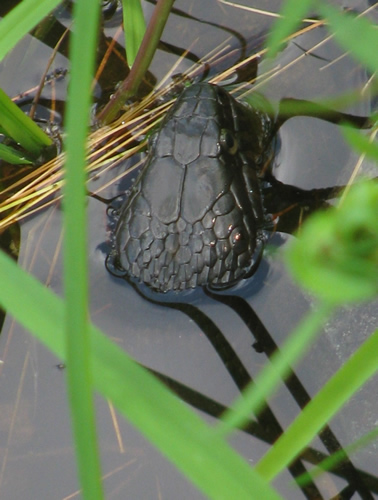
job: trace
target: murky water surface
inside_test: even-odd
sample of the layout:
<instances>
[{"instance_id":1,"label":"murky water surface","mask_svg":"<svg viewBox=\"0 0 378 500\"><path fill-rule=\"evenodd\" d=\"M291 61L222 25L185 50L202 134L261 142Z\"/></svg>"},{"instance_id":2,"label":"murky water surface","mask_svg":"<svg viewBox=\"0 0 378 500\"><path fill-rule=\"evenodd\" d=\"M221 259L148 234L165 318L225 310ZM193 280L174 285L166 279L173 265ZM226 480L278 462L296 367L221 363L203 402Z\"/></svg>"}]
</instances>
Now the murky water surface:
<instances>
[{"instance_id":1,"label":"murky water surface","mask_svg":"<svg viewBox=\"0 0 378 500\"><path fill-rule=\"evenodd\" d=\"M89 199L90 233L89 257L90 271L91 319L113 340L140 362L159 373L182 398L195 407L206 420L213 422L268 361L269 354L282 343L303 315L316 304L293 284L279 257L267 253L255 276L218 297L199 290L182 300L176 297L173 308L146 301L127 282L112 277L103 266L109 250L106 207L96 199ZM3 500L44 498L49 499L79 499L65 389L65 373L59 366L60 361L42 347L11 318L7 316L0 340L0 414L0 495ZM340 311L326 326L322 335L296 370L288 387L283 385L269 403L267 410L256 420L252 418L247 432L236 432L230 442L252 464L256 463L282 429L286 428L299 411L299 406L316 392L377 326L378 306L374 303ZM199 499L203 498L142 436L120 418L108 403L98 398L97 405L104 480L107 499ZM304 492L289 485L293 474L317 462L340 444L347 445L373 428L377 421L376 378L358 392L304 455L304 460L279 476L274 485L286 499L333 498L350 483L359 484L359 492L345 498L378 498L377 448L372 445L355 454L349 464L335 474L326 475L311 488ZM283 97L314 98L331 96L362 86L369 76L330 41L324 42L328 32L321 28L291 42L279 58L282 67L298 58L298 62L259 89L266 97L276 101ZM346 183L358 159L344 143L337 126L312 118L296 118L287 122L281 129L281 145L274 172L279 180L306 188ZM225 40L236 51L230 64L239 57L243 44L260 39L271 23L271 18L256 14L248 14L212 1L206 1L175 2L176 14L172 17L163 38L165 43L187 49L200 58ZM23 223L19 264L58 294L62 294L61 211L58 203ZM28 36L0 66L0 86L12 96L37 84L51 49ZM158 82L178 57L160 50L151 68L151 76ZM64 102L67 80L63 77L54 84L56 98ZM110 197L124 192L128 180L113 184L103 195ZM90 185L94 189L127 167L122 165ZM277 234L270 241L279 251L292 236ZM360 114L371 112L369 97L349 111ZM119 20L118 14L106 23L106 35L114 33ZM57 56L54 68L68 68L64 53ZM367 2L357 1L347 4L362 10ZM276 12L281 2L269 1L269 8ZM68 25L67 13L61 12L62 25ZM267 8L267 2L254 2L255 7ZM191 63L185 60L178 70L183 71ZM317 45L313 55L305 55L305 51ZM146 13L151 14L152 5L145 2ZM268 69L267 64L261 63L260 74ZM363 164L363 169L368 173L371 165ZM30 50L34 57L24 57Z\"/></svg>"}]
</instances>

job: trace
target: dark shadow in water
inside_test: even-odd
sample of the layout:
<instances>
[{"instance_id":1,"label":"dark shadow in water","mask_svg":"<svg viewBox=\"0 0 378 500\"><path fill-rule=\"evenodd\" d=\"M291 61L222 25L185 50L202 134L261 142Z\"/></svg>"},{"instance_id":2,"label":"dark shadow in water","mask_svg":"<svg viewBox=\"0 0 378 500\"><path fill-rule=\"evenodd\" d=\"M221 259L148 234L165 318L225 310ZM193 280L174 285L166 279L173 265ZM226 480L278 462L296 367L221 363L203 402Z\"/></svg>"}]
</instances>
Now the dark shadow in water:
<instances>
[{"instance_id":1,"label":"dark shadow in water","mask_svg":"<svg viewBox=\"0 0 378 500\"><path fill-rule=\"evenodd\" d=\"M136 285L135 290L143 297L150 302L161 305L164 307L181 311L194 321L208 339L221 359L226 369L241 393L249 384L253 384L253 380L233 348L221 331L209 317L192 304L161 302L145 296ZM264 408L256 417L259 429L263 429L264 435L268 437L269 442L273 443L284 431L269 406L265 403ZM313 482L301 488L306 497L310 499L321 499L322 496ZM292 476L295 478L306 472L306 470L301 460L295 460L288 468Z\"/></svg>"},{"instance_id":2,"label":"dark shadow in water","mask_svg":"<svg viewBox=\"0 0 378 500\"><path fill-rule=\"evenodd\" d=\"M222 404L175 380L170 377L145 366L145 368L156 376L184 401L204 413L216 419L220 419L223 413L230 409ZM250 419L240 430L251 436L272 445L276 439L260 423ZM370 494L378 494L378 478L359 469L354 469L369 496L363 496L360 498L373 498ZM319 464L329 456L314 448L308 447L301 453L300 458L315 466ZM349 481L349 473L341 464L336 466L332 471L334 475ZM356 492L356 488L354 484L349 484L337 499L350 498Z\"/></svg>"},{"instance_id":3,"label":"dark shadow in water","mask_svg":"<svg viewBox=\"0 0 378 500\"><path fill-rule=\"evenodd\" d=\"M174 302L166 302L145 295L137 285L132 284L134 288L143 298L152 303L183 312L196 324L208 339L221 359L227 371L241 393L249 384L253 384L252 378L231 345L217 326L206 314L193 304ZM254 347L259 352L264 352L269 359L279 349L273 338L251 306L241 297L234 295L225 295L204 289L206 295L230 308L238 315L254 337ZM349 457L345 453L345 459L335 467L332 473L346 480L349 484L345 489L339 492L338 498L343 499L352 498L353 494L358 493L363 500L374 500L372 493L378 493L378 479L355 468ZM223 405L171 378L151 370L156 375L184 400L196 408L215 418L220 418L223 412L228 409ZM262 410L256 417L256 421L250 420L242 430L247 433L272 445L284 431L266 401ZM290 375L283 382L301 409L312 399L292 369ZM313 463L318 464L328 456L308 447L288 468L291 474L295 478L304 473L306 469L302 462L303 458ZM342 450L342 446L330 428L326 426L319 434L320 439L330 454ZM316 485L311 482L301 488L306 498L317 500L323 498Z\"/></svg>"},{"instance_id":4,"label":"dark shadow in water","mask_svg":"<svg viewBox=\"0 0 378 500\"><path fill-rule=\"evenodd\" d=\"M270 360L274 353L279 351L279 348L270 334L256 313L247 301L241 297L234 295L219 295L205 288L205 293L213 299L231 308L241 319L247 327L255 339L254 347L258 349L258 352L264 352ZM373 498L362 480L360 475L345 452L345 459L338 467L339 472L343 477L347 478L350 484L361 496L361 498ZM311 400L311 398L295 372L291 369L288 377L283 382L298 405L302 410ZM327 425L318 435L327 450L332 454L343 449L335 435Z\"/></svg>"},{"instance_id":5,"label":"dark shadow in water","mask_svg":"<svg viewBox=\"0 0 378 500\"><path fill-rule=\"evenodd\" d=\"M328 206L327 200L334 198L342 188L335 187L307 190L279 182L269 171L265 176L261 186L265 208L277 222L276 229L290 234L297 229L301 219L315 211ZM146 287L138 285L128 280L139 294L149 302L180 311L186 315L200 328L211 344L240 392L253 383L252 377L223 333L207 315L192 303L187 302L197 294L192 291L182 292L171 301L169 295L161 298ZM203 291L208 297L229 307L237 314L252 334L256 351L263 353L270 359L273 353L278 351L278 346L256 313L247 301L240 296L220 293L204 288ZM348 481L348 486L339 494L339 498L347 498L357 492L363 500L374 499L363 477L346 455L344 461L334 468L336 474ZM250 420L246 432L256 433L269 443L274 443L284 431L270 407L265 403L263 409L256 417L256 422ZM169 378L158 375L184 399L203 411L218 418L224 408L206 397ZM291 370L289 377L283 382L300 408L304 408L311 398L297 375ZM330 455L343 449L342 445L327 425L318 435ZM331 111L327 114L323 113L322 119L336 123L346 119L351 122L356 121L355 125L363 127L368 122L366 118ZM304 495L310 499L321 499L322 495L315 484L312 482L301 488ZM300 459L295 460L288 468L294 479L306 471L301 455ZM284 113L273 128L274 134L284 122L294 115ZM313 112L306 112L307 116L312 116ZM302 104L306 101L295 101Z\"/></svg>"}]
</instances>

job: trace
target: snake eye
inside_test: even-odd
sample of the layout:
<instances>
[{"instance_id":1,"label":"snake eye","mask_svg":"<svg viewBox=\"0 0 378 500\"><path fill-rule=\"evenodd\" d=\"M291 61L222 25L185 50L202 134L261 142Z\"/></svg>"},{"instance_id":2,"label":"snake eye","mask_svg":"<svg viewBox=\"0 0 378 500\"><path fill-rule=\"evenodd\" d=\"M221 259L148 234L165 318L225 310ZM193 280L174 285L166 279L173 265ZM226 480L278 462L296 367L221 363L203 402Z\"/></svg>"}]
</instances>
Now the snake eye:
<instances>
[{"instance_id":1,"label":"snake eye","mask_svg":"<svg viewBox=\"0 0 378 500\"><path fill-rule=\"evenodd\" d=\"M238 150L238 142L234 135L230 130L226 129L222 129L220 135L220 144L223 150L232 155L235 155Z\"/></svg>"}]
</instances>

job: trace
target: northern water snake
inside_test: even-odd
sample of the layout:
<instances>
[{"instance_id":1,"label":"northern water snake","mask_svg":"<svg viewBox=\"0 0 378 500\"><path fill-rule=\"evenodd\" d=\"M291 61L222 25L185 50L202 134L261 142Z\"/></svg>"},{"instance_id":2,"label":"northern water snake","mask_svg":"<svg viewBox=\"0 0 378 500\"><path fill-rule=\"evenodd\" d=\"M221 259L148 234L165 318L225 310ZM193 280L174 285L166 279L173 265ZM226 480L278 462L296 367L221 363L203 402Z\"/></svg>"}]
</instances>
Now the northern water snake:
<instances>
[{"instance_id":1,"label":"northern water snake","mask_svg":"<svg viewBox=\"0 0 378 500\"><path fill-rule=\"evenodd\" d=\"M157 291L182 290L206 285L215 288L225 288L252 274L261 255L264 242L264 230L270 223L270 214L275 214L275 224L279 231L292 232L304 209L307 214L321 206L343 188L337 187L308 190L280 183L271 174L270 164L273 157L273 140L280 126L289 118L300 115L320 117L332 123L348 122L355 127L366 128L372 126L369 118L341 113L307 101L288 99L281 100L278 115L273 119L270 113L240 103L222 88L208 83L196 83L185 89L165 117L158 131L150 137L148 157L141 173L134 184L131 195L124 203L119 213L114 239L114 248L111 254L113 265L121 275L145 284Z\"/></svg>"},{"instance_id":2,"label":"northern water snake","mask_svg":"<svg viewBox=\"0 0 378 500\"><path fill-rule=\"evenodd\" d=\"M202 285L225 287L250 274L262 251L265 218L258 178L258 174L270 154L268 145L271 129L271 120L267 114L241 104L222 88L206 83L197 83L185 89L165 117L157 133L150 139L148 158L141 174L136 181L130 196L121 209L115 235L115 264L129 276L159 291L181 290Z\"/></svg>"}]
</instances>

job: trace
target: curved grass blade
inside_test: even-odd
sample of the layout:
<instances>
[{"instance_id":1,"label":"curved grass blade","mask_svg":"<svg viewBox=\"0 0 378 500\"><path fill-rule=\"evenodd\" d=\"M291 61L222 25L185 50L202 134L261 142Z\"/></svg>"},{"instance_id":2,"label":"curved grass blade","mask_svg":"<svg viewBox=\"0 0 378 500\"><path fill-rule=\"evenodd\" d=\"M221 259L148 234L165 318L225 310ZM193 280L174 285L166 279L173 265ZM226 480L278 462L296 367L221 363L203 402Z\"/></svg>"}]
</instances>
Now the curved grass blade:
<instances>
[{"instance_id":1,"label":"curved grass blade","mask_svg":"<svg viewBox=\"0 0 378 500\"><path fill-rule=\"evenodd\" d=\"M378 146L377 142L373 142L373 138L377 135L375 134L369 137L356 130L346 126L342 128L342 132L344 136L349 143L355 150L369 158L378 162Z\"/></svg>"},{"instance_id":2,"label":"curved grass blade","mask_svg":"<svg viewBox=\"0 0 378 500\"><path fill-rule=\"evenodd\" d=\"M353 186L337 208L333 207L326 212L320 212L313 214L301 229L300 238L293 240L286 254L286 261L294 278L305 288L323 300L335 305L372 300L378 295L378 232L377 228L378 198L378 183L374 180L366 180Z\"/></svg>"},{"instance_id":3,"label":"curved grass blade","mask_svg":"<svg viewBox=\"0 0 378 500\"><path fill-rule=\"evenodd\" d=\"M18 151L11 147L3 144L0 144L0 159L5 161L11 164L18 165L28 165L32 164L32 161L25 158L25 154L19 151Z\"/></svg>"},{"instance_id":4,"label":"curved grass blade","mask_svg":"<svg viewBox=\"0 0 378 500\"><path fill-rule=\"evenodd\" d=\"M22 146L32 155L36 158L41 154L43 148L52 144L52 140L43 132L41 128L22 111L18 107L7 95L4 91L0 89L0 125L4 132L16 142Z\"/></svg>"},{"instance_id":5,"label":"curved grass blade","mask_svg":"<svg viewBox=\"0 0 378 500\"><path fill-rule=\"evenodd\" d=\"M95 388L106 398L111 400L124 416L132 422L168 458L208 496L216 500L234 498L241 500L248 500L252 498L276 500L282 499L250 466L193 411L175 396L154 376L134 361L121 349L107 338L94 326L90 325L90 330L92 349L90 366ZM0 271L2 278L2 287L0 287L0 304L26 328L32 332L43 344L64 361L67 359L63 332L64 310L63 302L34 278L18 267L8 256L0 251Z\"/></svg>"},{"instance_id":6,"label":"curved grass blade","mask_svg":"<svg viewBox=\"0 0 378 500\"><path fill-rule=\"evenodd\" d=\"M341 12L330 5L323 3L318 6L320 12L327 20L330 28L337 42L351 54L359 63L363 64L373 73L377 72L378 68L378 59L377 55L378 39L378 31L375 25L370 21L364 17L358 16L345 12Z\"/></svg>"},{"instance_id":7,"label":"curved grass blade","mask_svg":"<svg viewBox=\"0 0 378 500\"><path fill-rule=\"evenodd\" d=\"M378 329L371 336L351 357L323 387L274 445L265 455L256 466L257 471L268 481L272 480L279 473L307 446L322 428L366 381L378 371L376 355L378 348Z\"/></svg>"},{"instance_id":8,"label":"curved grass blade","mask_svg":"<svg viewBox=\"0 0 378 500\"><path fill-rule=\"evenodd\" d=\"M61 0L24 0L11 10L0 22L0 62L8 52L33 28L56 7L61 3Z\"/></svg>"},{"instance_id":9,"label":"curved grass blade","mask_svg":"<svg viewBox=\"0 0 378 500\"><path fill-rule=\"evenodd\" d=\"M263 407L267 398L272 395L275 389L282 379L288 376L295 361L304 356L318 332L320 328L329 317L333 310L333 306L327 303L322 303L318 308L306 316L295 329L281 347L279 354L272 355L271 364L266 366L257 376L253 385L249 385L240 397L235 401L230 409L223 414L222 419L217 428L217 432L222 436L237 427L243 426L250 417L251 413L258 413Z\"/></svg>"},{"instance_id":10,"label":"curved grass blade","mask_svg":"<svg viewBox=\"0 0 378 500\"><path fill-rule=\"evenodd\" d=\"M360 438L356 440L352 443L328 457L321 462L318 465L299 477L295 478L295 482L297 485L304 486L310 483L327 471L330 471L345 461L346 457L350 456L357 451L361 450L366 446L378 439L378 426L375 429L365 434Z\"/></svg>"},{"instance_id":11,"label":"curved grass blade","mask_svg":"<svg viewBox=\"0 0 378 500\"><path fill-rule=\"evenodd\" d=\"M274 57L282 48L285 42L285 40L300 24L314 2L311 0L301 0L299 3L298 0L287 0L281 8L280 17L274 22L273 27L267 39L267 46L268 48L267 57Z\"/></svg>"}]
</instances>

